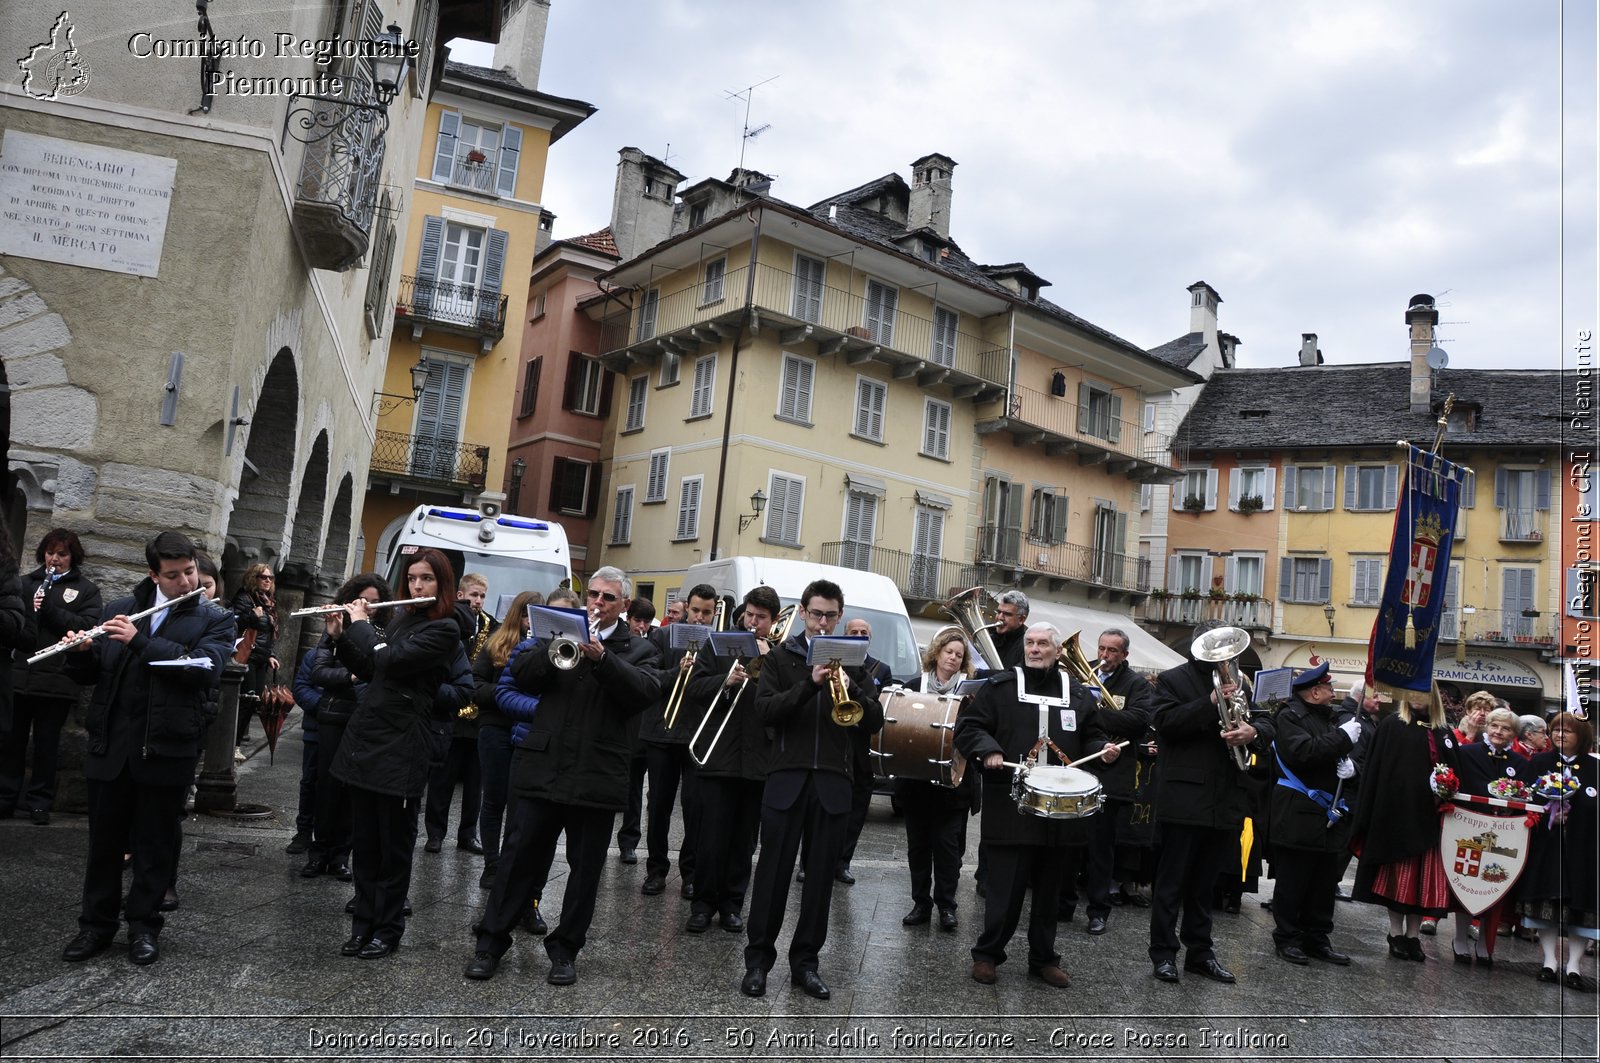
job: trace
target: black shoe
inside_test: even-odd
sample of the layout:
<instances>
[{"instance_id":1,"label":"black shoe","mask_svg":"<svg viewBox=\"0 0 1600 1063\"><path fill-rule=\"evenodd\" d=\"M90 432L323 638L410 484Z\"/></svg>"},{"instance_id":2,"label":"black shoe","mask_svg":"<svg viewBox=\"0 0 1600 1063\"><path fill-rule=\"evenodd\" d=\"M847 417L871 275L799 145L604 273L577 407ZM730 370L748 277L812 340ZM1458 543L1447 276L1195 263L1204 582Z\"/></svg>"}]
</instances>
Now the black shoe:
<instances>
[{"instance_id":1,"label":"black shoe","mask_svg":"<svg viewBox=\"0 0 1600 1063\"><path fill-rule=\"evenodd\" d=\"M534 901L530 907L529 911L522 924L524 929L531 934L542 936L548 933L548 926L540 913L538 901Z\"/></svg>"},{"instance_id":2,"label":"black shoe","mask_svg":"<svg viewBox=\"0 0 1600 1063\"><path fill-rule=\"evenodd\" d=\"M1124 903L1138 908L1150 908L1150 899L1141 893L1124 893Z\"/></svg>"},{"instance_id":3,"label":"black shoe","mask_svg":"<svg viewBox=\"0 0 1600 1063\"><path fill-rule=\"evenodd\" d=\"M356 953L358 959L370 960L388 957L400 947L398 942L391 943L375 937L369 941Z\"/></svg>"},{"instance_id":4,"label":"black shoe","mask_svg":"<svg viewBox=\"0 0 1600 1063\"><path fill-rule=\"evenodd\" d=\"M619 861L626 865L635 865L638 859L635 848L624 848L619 851Z\"/></svg>"},{"instance_id":5,"label":"black shoe","mask_svg":"<svg viewBox=\"0 0 1600 1063\"><path fill-rule=\"evenodd\" d=\"M1234 984L1237 980L1235 976L1221 965L1214 957L1198 961L1185 961L1184 970L1193 973L1199 974L1223 984Z\"/></svg>"},{"instance_id":6,"label":"black shoe","mask_svg":"<svg viewBox=\"0 0 1600 1063\"><path fill-rule=\"evenodd\" d=\"M742 932L745 928L745 923L738 912L724 912L720 918L720 924L725 931L732 933Z\"/></svg>"},{"instance_id":7,"label":"black shoe","mask_svg":"<svg viewBox=\"0 0 1600 1063\"><path fill-rule=\"evenodd\" d=\"M1345 890L1342 886L1337 886L1334 894L1336 901L1350 902L1353 901L1352 895Z\"/></svg>"},{"instance_id":8,"label":"black shoe","mask_svg":"<svg viewBox=\"0 0 1600 1063\"><path fill-rule=\"evenodd\" d=\"M49 810L43 809L35 809L30 812L30 820L34 825L45 826L49 825L51 821L51 814Z\"/></svg>"},{"instance_id":9,"label":"black shoe","mask_svg":"<svg viewBox=\"0 0 1600 1063\"><path fill-rule=\"evenodd\" d=\"M766 989L766 973L759 968L748 968L741 984L740 989L743 994L750 997L759 997L764 996Z\"/></svg>"},{"instance_id":10,"label":"black shoe","mask_svg":"<svg viewBox=\"0 0 1600 1063\"><path fill-rule=\"evenodd\" d=\"M853 885L856 881L855 877L848 867L841 867L836 871L835 876L836 881L848 885Z\"/></svg>"},{"instance_id":11,"label":"black shoe","mask_svg":"<svg viewBox=\"0 0 1600 1063\"><path fill-rule=\"evenodd\" d=\"M355 910L356 901L353 896L346 904L343 911L347 914L354 914Z\"/></svg>"},{"instance_id":12,"label":"black shoe","mask_svg":"<svg viewBox=\"0 0 1600 1063\"><path fill-rule=\"evenodd\" d=\"M145 966L152 964L160 957L155 935L148 933L141 933L130 936L128 944L129 961L136 965Z\"/></svg>"},{"instance_id":13,"label":"black shoe","mask_svg":"<svg viewBox=\"0 0 1600 1063\"><path fill-rule=\"evenodd\" d=\"M902 926L914 926L928 924L931 919L932 909L931 905L917 904L902 918Z\"/></svg>"},{"instance_id":14,"label":"black shoe","mask_svg":"<svg viewBox=\"0 0 1600 1063\"><path fill-rule=\"evenodd\" d=\"M1553 969L1549 967L1542 967L1538 976L1538 981L1549 983L1558 983L1560 980Z\"/></svg>"},{"instance_id":15,"label":"black shoe","mask_svg":"<svg viewBox=\"0 0 1600 1063\"><path fill-rule=\"evenodd\" d=\"M1479 954L1474 957L1476 966L1488 969L1492 968L1493 964L1493 957L1485 954Z\"/></svg>"},{"instance_id":16,"label":"black shoe","mask_svg":"<svg viewBox=\"0 0 1600 1063\"><path fill-rule=\"evenodd\" d=\"M1403 940L1407 953L1407 958L1416 962L1425 962L1426 958L1421 945L1419 938L1405 937Z\"/></svg>"},{"instance_id":17,"label":"black shoe","mask_svg":"<svg viewBox=\"0 0 1600 1063\"><path fill-rule=\"evenodd\" d=\"M1579 972L1575 971L1568 971L1565 976L1565 983L1566 987L1580 992L1594 992L1594 989L1587 985Z\"/></svg>"},{"instance_id":18,"label":"black shoe","mask_svg":"<svg viewBox=\"0 0 1600 1063\"><path fill-rule=\"evenodd\" d=\"M547 979L548 984L559 986L569 986L575 984L577 978L573 961L569 960L553 960Z\"/></svg>"},{"instance_id":19,"label":"black shoe","mask_svg":"<svg viewBox=\"0 0 1600 1063\"><path fill-rule=\"evenodd\" d=\"M801 988L807 996L820 1000L828 1000L831 996L831 992L816 970L808 969L792 973L791 980L792 984Z\"/></svg>"},{"instance_id":20,"label":"black shoe","mask_svg":"<svg viewBox=\"0 0 1600 1063\"><path fill-rule=\"evenodd\" d=\"M482 846L478 839L474 838L469 838L464 840L459 840L456 847L459 851L463 851L480 856L484 851Z\"/></svg>"},{"instance_id":21,"label":"black shoe","mask_svg":"<svg viewBox=\"0 0 1600 1063\"><path fill-rule=\"evenodd\" d=\"M1066 909L1058 909L1057 918L1058 922L1072 923L1075 919L1075 908L1068 908Z\"/></svg>"},{"instance_id":22,"label":"black shoe","mask_svg":"<svg viewBox=\"0 0 1600 1063\"><path fill-rule=\"evenodd\" d=\"M402 913L404 917L409 917L413 915L413 908L408 896L403 903Z\"/></svg>"},{"instance_id":23,"label":"black shoe","mask_svg":"<svg viewBox=\"0 0 1600 1063\"><path fill-rule=\"evenodd\" d=\"M1309 966L1310 960L1307 953L1297 945L1279 946L1276 951L1280 958L1292 964L1299 966Z\"/></svg>"},{"instance_id":24,"label":"black shoe","mask_svg":"<svg viewBox=\"0 0 1600 1063\"><path fill-rule=\"evenodd\" d=\"M693 900L696 894L695 887L692 881L684 881L681 886L680 890L680 894L683 899L689 900Z\"/></svg>"},{"instance_id":25,"label":"black shoe","mask_svg":"<svg viewBox=\"0 0 1600 1063\"><path fill-rule=\"evenodd\" d=\"M1303 950L1310 958L1340 966L1348 966L1351 962L1351 956L1335 950L1329 946L1308 947Z\"/></svg>"},{"instance_id":26,"label":"black shoe","mask_svg":"<svg viewBox=\"0 0 1600 1063\"><path fill-rule=\"evenodd\" d=\"M795 879L796 883L804 883L806 878L806 873L803 867L797 871Z\"/></svg>"},{"instance_id":27,"label":"black shoe","mask_svg":"<svg viewBox=\"0 0 1600 1063\"><path fill-rule=\"evenodd\" d=\"M162 900L158 904L156 909L160 912L169 912L178 910L180 906L180 900L173 887L169 887L165 893Z\"/></svg>"},{"instance_id":28,"label":"black shoe","mask_svg":"<svg viewBox=\"0 0 1600 1063\"><path fill-rule=\"evenodd\" d=\"M1170 960L1164 960L1154 965L1153 977L1160 981L1173 983L1180 982L1180 975L1174 962Z\"/></svg>"},{"instance_id":29,"label":"black shoe","mask_svg":"<svg viewBox=\"0 0 1600 1063\"><path fill-rule=\"evenodd\" d=\"M1456 952L1452 949L1454 962L1460 965L1471 965L1473 961L1471 953Z\"/></svg>"},{"instance_id":30,"label":"black shoe","mask_svg":"<svg viewBox=\"0 0 1600 1063\"><path fill-rule=\"evenodd\" d=\"M481 874L478 884L479 888L487 890L492 889L496 876L496 865L487 865Z\"/></svg>"},{"instance_id":31,"label":"black shoe","mask_svg":"<svg viewBox=\"0 0 1600 1063\"><path fill-rule=\"evenodd\" d=\"M700 934L709 929L711 920L709 913L695 912L688 917L685 927L686 932L693 934Z\"/></svg>"},{"instance_id":32,"label":"black shoe","mask_svg":"<svg viewBox=\"0 0 1600 1063\"><path fill-rule=\"evenodd\" d=\"M1108 895L1108 901L1111 906L1120 907L1126 903L1124 895L1121 891L1110 891Z\"/></svg>"},{"instance_id":33,"label":"black shoe","mask_svg":"<svg viewBox=\"0 0 1600 1063\"><path fill-rule=\"evenodd\" d=\"M442 850L442 839L429 837L426 841L424 848L425 852L433 854L439 854Z\"/></svg>"},{"instance_id":34,"label":"black shoe","mask_svg":"<svg viewBox=\"0 0 1600 1063\"><path fill-rule=\"evenodd\" d=\"M955 909L941 909L939 913L939 925L941 930L946 931L955 931L959 926L959 921Z\"/></svg>"},{"instance_id":35,"label":"black shoe","mask_svg":"<svg viewBox=\"0 0 1600 1063\"><path fill-rule=\"evenodd\" d=\"M1092 936L1098 936L1104 934L1107 929L1107 922L1105 918L1100 916L1091 916L1088 920L1086 928L1087 933Z\"/></svg>"},{"instance_id":36,"label":"black shoe","mask_svg":"<svg viewBox=\"0 0 1600 1063\"><path fill-rule=\"evenodd\" d=\"M487 980L493 976L499 967L500 958L491 952L477 951L464 970L464 977L474 980Z\"/></svg>"},{"instance_id":37,"label":"black shoe","mask_svg":"<svg viewBox=\"0 0 1600 1063\"><path fill-rule=\"evenodd\" d=\"M293 836L285 851L290 854L302 854L308 850L313 839L309 832L297 831Z\"/></svg>"},{"instance_id":38,"label":"black shoe","mask_svg":"<svg viewBox=\"0 0 1600 1063\"><path fill-rule=\"evenodd\" d=\"M654 896L663 893L665 889L665 879L664 875L653 873L648 875L641 888L641 894L648 896Z\"/></svg>"},{"instance_id":39,"label":"black shoe","mask_svg":"<svg viewBox=\"0 0 1600 1063\"><path fill-rule=\"evenodd\" d=\"M358 955L367 944L368 939L357 936L352 936L340 946L340 955L347 957L354 957Z\"/></svg>"},{"instance_id":40,"label":"black shoe","mask_svg":"<svg viewBox=\"0 0 1600 1063\"><path fill-rule=\"evenodd\" d=\"M314 878L319 876L326 870L327 866L325 862L319 859L311 859L300 869L299 874L301 878Z\"/></svg>"},{"instance_id":41,"label":"black shoe","mask_svg":"<svg viewBox=\"0 0 1600 1063\"><path fill-rule=\"evenodd\" d=\"M93 957L109 948L113 942L114 934L102 934L87 930L81 930L63 950L62 959L68 962L79 962Z\"/></svg>"},{"instance_id":42,"label":"black shoe","mask_svg":"<svg viewBox=\"0 0 1600 1063\"><path fill-rule=\"evenodd\" d=\"M338 881L347 882L352 881L353 875L347 862L333 865L329 868L329 873L333 875Z\"/></svg>"}]
</instances>

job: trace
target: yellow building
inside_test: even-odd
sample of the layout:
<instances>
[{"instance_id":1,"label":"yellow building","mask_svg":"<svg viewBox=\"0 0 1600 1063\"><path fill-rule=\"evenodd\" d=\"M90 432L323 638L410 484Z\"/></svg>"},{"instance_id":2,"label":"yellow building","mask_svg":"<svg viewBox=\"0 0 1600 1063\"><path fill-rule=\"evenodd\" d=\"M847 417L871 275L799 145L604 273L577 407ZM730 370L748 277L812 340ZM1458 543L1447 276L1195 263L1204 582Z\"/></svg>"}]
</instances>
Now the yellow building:
<instances>
[{"instance_id":1,"label":"yellow building","mask_svg":"<svg viewBox=\"0 0 1600 1063\"><path fill-rule=\"evenodd\" d=\"M362 523L364 568L378 567L406 514L420 503L469 504L506 481L506 427L512 421L523 330L527 321L528 272L537 248L547 239L551 215L540 206L549 147L594 112L590 104L540 93L536 87L547 6L524 4L508 19L496 51L497 69L448 62L428 109L419 161L403 210L408 221L403 240L390 235L377 253L400 257L398 286L393 295L368 299L373 313L394 316L383 389L372 397L378 420Z\"/></svg>"}]
</instances>

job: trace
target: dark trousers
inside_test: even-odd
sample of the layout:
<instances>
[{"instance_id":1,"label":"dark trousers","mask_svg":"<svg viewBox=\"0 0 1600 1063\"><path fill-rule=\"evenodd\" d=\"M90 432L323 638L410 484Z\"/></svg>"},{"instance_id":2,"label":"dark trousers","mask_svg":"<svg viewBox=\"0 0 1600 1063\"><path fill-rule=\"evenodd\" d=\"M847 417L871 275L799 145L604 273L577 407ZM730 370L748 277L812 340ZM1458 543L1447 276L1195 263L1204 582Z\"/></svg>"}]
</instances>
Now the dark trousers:
<instances>
[{"instance_id":1,"label":"dark trousers","mask_svg":"<svg viewBox=\"0 0 1600 1063\"><path fill-rule=\"evenodd\" d=\"M126 767L115 781L86 780L89 812L89 844L79 924L81 929L104 935L114 934L119 924L119 908L123 907L123 853L132 851L132 876L124 909L130 936L141 933L158 934L165 920L157 908L176 873L177 853L181 843L181 817L188 784L152 785L135 783Z\"/></svg>"},{"instance_id":2,"label":"dark trousers","mask_svg":"<svg viewBox=\"0 0 1600 1063\"><path fill-rule=\"evenodd\" d=\"M939 800L941 795L931 783L912 783L898 782L897 786L903 806L912 897L915 904L923 906L935 905L941 910L957 909L956 893L966 841L967 812L966 808L946 808Z\"/></svg>"},{"instance_id":3,"label":"dark trousers","mask_svg":"<svg viewBox=\"0 0 1600 1063\"><path fill-rule=\"evenodd\" d=\"M354 822L352 871L355 889L355 909L352 921L352 936L363 939L378 938L392 945L399 943L405 929L404 906L409 889L420 807L420 800L383 794L353 786L349 789Z\"/></svg>"},{"instance_id":4,"label":"dark trousers","mask_svg":"<svg viewBox=\"0 0 1600 1063\"><path fill-rule=\"evenodd\" d=\"M1056 906L1065 872L1066 849L1060 847L998 844L989 845L987 889L982 932L971 951L974 961L986 960L999 966L1007 959L1006 945L1017 929L1027 889L1033 890L1028 929L1028 964L1030 969L1058 965L1061 959L1055 948L1057 915Z\"/></svg>"},{"instance_id":5,"label":"dark trousers","mask_svg":"<svg viewBox=\"0 0 1600 1063\"><path fill-rule=\"evenodd\" d=\"M641 748L634 753L630 761L629 797L616 838L619 851L632 850L637 848L642 837L642 827L644 782L647 772L647 755Z\"/></svg>"},{"instance_id":6,"label":"dark trousers","mask_svg":"<svg viewBox=\"0 0 1600 1063\"><path fill-rule=\"evenodd\" d=\"M425 818L427 839L441 842L448 830L450 807L458 781L462 789L462 801L456 839L461 843L471 842L477 835L481 795L481 777L477 738L454 736L450 741L443 764L433 767L430 771L427 788Z\"/></svg>"},{"instance_id":7,"label":"dark trousers","mask_svg":"<svg viewBox=\"0 0 1600 1063\"><path fill-rule=\"evenodd\" d=\"M307 732L303 730L302 763L298 791L298 807L295 823L296 833L313 834L314 828L319 759L320 732L319 728Z\"/></svg>"},{"instance_id":8,"label":"dark trousers","mask_svg":"<svg viewBox=\"0 0 1600 1063\"><path fill-rule=\"evenodd\" d=\"M760 821L763 785L761 781L736 778L699 776L697 782L696 802L699 826L695 851L693 912L709 915L737 914L742 909L752 870L753 857Z\"/></svg>"},{"instance_id":9,"label":"dark trousers","mask_svg":"<svg viewBox=\"0 0 1600 1063\"><path fill-rule=\"evenodd\" d=\"M248 663L247 672L241 684L241 695L239 703L236 736L236 745L242 746L248 736L250 728L250 721L260 703L259 698L265 685L268 668L266 663Z\"/></svg>"},{"instance_id":10,"label":"dark trousers","mask_svg":"<svg viewBox=\"0 0 1600 1063\"><path fill-rule=\"evenodd\" d=\"M313 841L309 851L310 860L331 867L348 863L352 844L352 820L350 787L332 774L331 768L344 734L346 724L343 719L336 722L321 721L318 740L313 747L317 756L315 778L315 810L312 823Z\"/></svg>"},{"instance_id":11,"label":"dark trousers","mask_svg":"<svg viewBox=\"0 0 1600 1063\"><path fill-rule=\"evenodd\" d=\"M21 696L17 698L13 707L12 730L0 735L0 809L52 810L55 791L60 734L72 705L70 700L41 697ZM30 735L33 747L31 785L23 789Z\"/></svg>"},{"instance_id":12,"label":"dark trousers","mask_svg":"<svg viewBox=\"0 0 1600 1063\"><path fill-rule=\"evenodd\" d=\"M874 790L874 779L869 765L865 766L858 762L856 766L856 774L852 782L852 802L848 820L846 837L839 861L840 870L848 868L851 862L866 820Z\"/></svg>"},{"instance_id":13,"label":"dark trousers","mask_svg":"<svg viewBox=\"0 0 1600 1063\"><path fill-rule=\"evenodd\" d=\"M585 943L596 905L597 892L616 815L615 811L561 804L537 798L518 797L513 800L510 827L501 862L479 930L477 949L501 956L510 948L513 928L544 885L561 831L567 831L566 853L569 870L558 924L545 937L545 948L551 961L574 961Z\"/></svg>"},{"instance_id":14,"label":"dark trousers","mask_svg":"<svg viewBox=\"0 0 1600 1063\"><path fill-rule=\"evenodd\" d=\"M844 816L826 813L815 791L815 776L808 776L801 793L788 809L779 809L763 803L761 810L761 855L756 867L747 926L749 940L744 954L746 967L770 971L776 962L776 940L782 929L795 862L803 839L808 843L800 909L788 955L791 971L817 970L819 950L824 947L835 872L844 843L846 825Z\"/></svg>"},{"instance_id":15,"label":"dark trousers","mask_svg":"<svg viewBox=\"0 0 1600 1063\"><path fill-rule=\"evenodd\" d=\"M1118 806L1109 801L1100 813L1089 817L1087 850L1085 854L1086 872L1087 914L1089 918L1106 918L1111 911L1110 893L1113 882L1118 836Z\"/></svg>"},{"instance_id":16,"label":"dark trousers","mask_svg":"<svg viewBox=\"0 0 1600 1063\"><path fill-rule=\"evenodd\" d=\"M1329 947L1329 935L1333 926L1336 890L1344 854L1339 851L1318 852L1274 845L1272 857L1274 888L1271 911L1276 925L1272 935L1277 948L1296 946L1306 949L1325 949Z\"/></svg>"},{"instance_id":17,"label":"dark trousers","mask_svg":"<svg viewBox=\"0 0 1600 1063\"><path fill-rule=\"evenodd\" d=\"M692 881L696 856L694 847L696 798L694 765L689 755L687 744L661 745L647 744L646 751L649 786L646 832L648 850L646 869L648 874L665 876L670 869L669 847L673 809L681 783L684 833L678 856L680 878L687 882Z\"/></svg>"},{"instance_id":18,"label":"dark trousers","mask_svg":"<svg viewBox=\"0 0 1600 1063\"><path fill-rule=\"evenodd\" d=\"M477 741L481 787L479 830L486 868L495 867L501 851L509 792L510 773L513 750L510 727L480 724Z\"/></svg>"},{"instance_id":19,"label":"dark trousers","mask_svg":"<svg viewBox=\"0 0 1600 1063\"><path fill-rule=\"evenodd\" d=\"M1238 829L1219 829L1161 823L1157 829L1158 862L1152 890L1149 956L1153 963L1176 960L1180 944L1186 951L1185 962L1199 962L1214 958L1211 935L1213 894L1230 837L1234 839L1236 853Z\"/></svg>"}]
</instances>

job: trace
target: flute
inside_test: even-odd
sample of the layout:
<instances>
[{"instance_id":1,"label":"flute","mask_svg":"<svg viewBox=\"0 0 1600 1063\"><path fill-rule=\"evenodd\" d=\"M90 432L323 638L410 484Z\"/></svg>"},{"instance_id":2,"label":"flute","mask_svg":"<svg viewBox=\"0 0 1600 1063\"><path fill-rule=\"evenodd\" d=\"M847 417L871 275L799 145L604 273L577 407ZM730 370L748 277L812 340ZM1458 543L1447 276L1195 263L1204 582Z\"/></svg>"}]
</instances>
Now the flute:
<instances>
[{"instance_id":1,"label":"flute","mask_svg":"<svg viewBox=\"0 0 1600 1063\"><path fill-rule=\"evenodd\" d=\"M74 634L69 638L35 654L26 661L29 665L62 652L69 651L93 641L107 633L107 628L102 624ZM201 587L178 597L168 599L159 605L126 617L127 621L134 622L169 608L177 604L205 593L205 588Z\"/></svg>"},{"instance_id":2,"label":"flute","mask_svg":"<svg viewBox=\"0 0 1600 1063\"><path fill-rule=\"evenodd\" d=\"M288 614L290 618L332 614L346 610L346 604L329 604L321 606L309 607L296 610ZM369 603L369 609L374 610L406 605L432 604L437 599L432 596L421 597L401 600L373 603Z\"/></svg>"}]
</instances>

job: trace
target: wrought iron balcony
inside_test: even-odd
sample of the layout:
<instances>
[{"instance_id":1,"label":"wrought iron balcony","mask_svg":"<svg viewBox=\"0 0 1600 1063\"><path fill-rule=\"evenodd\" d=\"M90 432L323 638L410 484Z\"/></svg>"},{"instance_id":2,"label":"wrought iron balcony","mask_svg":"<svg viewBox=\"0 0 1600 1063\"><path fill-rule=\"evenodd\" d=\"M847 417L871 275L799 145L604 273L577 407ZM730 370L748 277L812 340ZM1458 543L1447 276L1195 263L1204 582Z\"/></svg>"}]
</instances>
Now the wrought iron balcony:
<instances>
[{"instance_id":1,"label":"wrought iron balcony","mask_svg":"<svg viewBox=\"0 0 1600 1063\"><path fill-rule=\"evenodd\" d=\"M1441 615L1440 639L1456 642L1464 636L1468 644L1480 644L1522 646L1532 648L1554 646L1557 640L1558 618L1552 615L1526 615L1535 611L1478 609L1471 613L1447 608Z\"/></svg>"},{"instance_id":2,"label":"wrought iron balcony","mask_svg":"<svg viewBox=\"0 0 1600 1063\"><path fill-rule=\"evenodd\" d=\"M1138 605L1134 618L1142 623L1161 623L1191 626L1203 620L1220 620L1229 625L1248 629L1271 631L1273 627L1274 610L1272 601L1261 597L1241 599L1231 597L1213 598L1207 595L1193 596L1172 595L1158 597L1154 594Z\"/></svg>"},{"instance_id":3,"label":"wrought iron balcony","mask_svg":"<svg viewBox=\"0 0 1600 1063\"><path fill-rule=\"evenodd\" d=\"M976 429L981 436L1008 431L1016 442L1042 444L1049 456L1076 456L1080 465L1105 464L1110 472L1146 483L1172 479L1186 458L1174 449L1173 441L1165 435L1144 431L1138 422L1112 417L1109 408L1084 407L1067 399L1022 386L1014 386L1005 411L999 416L979 421Z\"/></svg>"},{"instance_id":4,"label":"wrought iron balcony","mask_svg":"<svg viewBox=\"0 0 1600 1063\"><path fill-rule=\"evenodd\" d=\"M488 446L431 437L379 430L376 434L370 466L375 480L379 476L463 489L483 490L490 453Z\"/></svg>"},{"instance_id":5,"label":"wrought iron balcony","mask_svg":"<svg viewBox=\"0 0 1600 1063\"><path fill-rule=\"evenodd\" d=\"M1501 511L1500 541L1514 543L1535 543L1542 542L1544 538L1544 531L1549 511L1526 508L1509 508Z\"/></svg>"},{"instance_id":6,"label":"wrought iron balcony","mask_svg":"<svg viewBox=\"0 0 1600 1063\"><path fill-rule=\"evenodd\" d=\"M446 183L454 187L492 196L497 194L497 180L499 151L485 152L475 148L458 151L452 163Z\"/></svg>"},{"instance_id":7,"label":"wrought iron balcony","mask_svg":"<svg viewBox=\"0 0 1600 1063\"><path fill-rule=\"evenodd\" d=\"M395 315L397 323L410 323L414 338L420 339L422 330L427 328L480 338L485 352L504 336L509 297L502 293L430 278L403 276L396 296Z\"/></svg>"},{"instance_id":8,"label":"wrought iron balcony","mask_svg":"<svg viewBox=\"0 0 1600 1063\"><path fill-rule=\"evenodd\" d=\"M865 543L836 541L823 543L821 547L821 563L872 572L889 577L896 583L905 599L918 601L942 601L982 581L977 566L931 556L884 548Z\"/></svg>"},{"instance_id":9,"label":"wrought iron balcony","mask_svg":"<svg viewBox=\"0 0 1600 1063\"><path fill-rule=\"evenodd\" d=\"M1127 595L1143 595L1150 589L1148 559L1072 543L1046 545L1022 540L1020 529L985 524L979 530L977 564L1013 570L1023 587L1047 581L1054 590L1070 582Z\"/></svg>"},{"instance_id":10,"label":"wrought iron balcony","mask_svg":"<svg viewBox=\"0 0 1600 1063\"><path fill-rule=\"evenodd\" d=\"M336 112L336 106L307 107L308 118L297 119L304 125L333 131L307 144L296 186L292 222L311 267L342 272L356 266L366 254L377 202L385 147L386 118L362 107L375 106L371 85L360 77L344 80L344 97L354 109L354 116L340 122L326 116Z\"/></svg>"}]
</instances>

